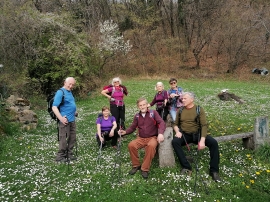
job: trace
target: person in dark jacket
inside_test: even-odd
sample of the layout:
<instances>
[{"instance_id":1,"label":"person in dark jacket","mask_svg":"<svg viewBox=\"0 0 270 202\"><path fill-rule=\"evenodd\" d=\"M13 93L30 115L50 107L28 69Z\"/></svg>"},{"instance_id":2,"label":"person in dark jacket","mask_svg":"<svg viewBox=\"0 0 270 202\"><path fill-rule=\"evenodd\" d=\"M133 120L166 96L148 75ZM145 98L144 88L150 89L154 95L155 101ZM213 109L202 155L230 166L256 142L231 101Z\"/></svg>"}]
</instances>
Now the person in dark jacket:
<instances>
[{"instance_id":1,"label":"person in dark jacket","mask_svg":"<svg viewBox=\"0 0 270 202\"><path fill-rule=\"evenodd\" d=\"M148 107L150 107L154 105L156 105L156 110L162 118L165 122L166 121L168 113L169 113L167 105L168 97L168 93L165 89L164 91L164 86L162 82L157 82L155 89L157 92L152 101L149 105L148 103Z\"/></svg>"}]
</instances>

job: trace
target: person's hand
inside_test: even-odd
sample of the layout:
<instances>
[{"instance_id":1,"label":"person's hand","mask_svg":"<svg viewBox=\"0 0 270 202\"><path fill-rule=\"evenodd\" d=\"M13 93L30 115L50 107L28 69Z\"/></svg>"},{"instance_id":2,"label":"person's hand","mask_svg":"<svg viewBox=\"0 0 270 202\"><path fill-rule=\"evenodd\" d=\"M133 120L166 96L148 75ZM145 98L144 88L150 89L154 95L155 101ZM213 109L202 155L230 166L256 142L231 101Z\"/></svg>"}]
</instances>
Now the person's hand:
<instances>
[{"instance_id":1,"label":"person's hand","mask_svg":"<svg viewBox=\"0 0 270 202\"><path fill-rule=\"evenodd\" d=\"M205 141L201 140L198 144L198 150L203 150L206 146L205 145Z\"/></svg>"},{"instance_id":2,"label":"person's hand","mask_svg":"<svg viewBox=\"0 0 270 202\"><path fill-rule=\"evenodd\" d=\"M148 108L152 106L150 105L149 103L147 106Z\"/></svg>"},{"instance_id":3,"label":"person's hand","mask_svg":"<svg viewBox=\"0 0 270 202\"><path fill-rule=\"evenodd\" d=\"M99 137L101 143L102 142L103 144L104 140L102 137L101 137Z\"/></svg>"},{"instance_id":4,"label":"person's hand","mask_svg":"<svg viewBox=\"0 0 270 202\"><path fill-rule=\"evenodd\" d=\"M112 129L109 134L109 137L113 137L114 135L114 131Z\"/></svg>"},{"instance_id":5,"label":"person's hand","mask_svg":"<svg viewBox=\"0 0 270 202\"><path fill-rule=\"evenodd\" d=\"M125 131L121 129L118 131L118 133L121 137L122 136L126 134L126 131Z\"/></svg>"},{"instance_id":6,"label":"person's hand","mask_svg":"<svg viewBox=\"0 0 270 202\"><path fill-rule=\"evenodd\" d=\"M179 130L175 135L175 137L180 138L182 137L182 134Z\"/></svg>"},{"instance_id":7,"label":"person's hand","mask_svg":"<svg viewBox=\"0 0 270 202\"><path fill-rule=\"evenodd\" d=\"M64 117L61 117L60 121L65 125L66 125L68 124L68 120L66 116L62 116Z\"/></svg>"},{"instance_id":8,"label":"person's hand","mask_svg":"<svg viewBox=\"0 0 270 202\"><path fill-rule=\"evenodd\" d=\"M158 143L160 143L164 141L164 135L163 134L159 134L157 138Z\"/></svg>"}]
</instances>

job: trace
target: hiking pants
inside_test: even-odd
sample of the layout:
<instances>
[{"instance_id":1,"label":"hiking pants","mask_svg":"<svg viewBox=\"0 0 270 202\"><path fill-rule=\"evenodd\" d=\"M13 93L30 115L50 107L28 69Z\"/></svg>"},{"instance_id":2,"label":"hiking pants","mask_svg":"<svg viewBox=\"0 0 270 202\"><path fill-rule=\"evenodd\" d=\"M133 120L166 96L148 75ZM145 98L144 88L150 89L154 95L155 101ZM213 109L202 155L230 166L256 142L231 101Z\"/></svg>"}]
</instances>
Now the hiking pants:
<instances>
[{"instance_id":1,"label":"hiking pants","mask_svg":"<svg viewBox=\"0 0 270 202\"><path fill-rule=\"evenodd\" d=\"M153 157L155 156L156 150L157 144L158 146L157 138L156 136L152 136L154 137L144 138L138 137L134 140L129 143L128 146L129 151L131 160L132 162L132 167L136 167L141 166L141 170L144 171L149 171ZM138 151L138 150L142 148L145 148L145 155L143 160L142 165L140 163L140 161Z\"/></svg>"},{"instance_id":2,"label":"hiking pants","mask_svg":"<svg viewBox=\"0 0 270 202\"><path fill-rule=\"evenodd\" d=\"M198 144L198 135L190 135L182 133L182 137L180 138L174 137L172 141L172 145L177 156L179 160L182 167L187 169L192 170L191 166L187 160L184 152L182 148L182 146L186 145L186 143L183 137L183 135L184 135L188 145L190 143ZM219 172L219 149L217 141L212 137L208 135L207 134L205 141L205 145L209 148L210 154L210 167L209 171L212 172ZM200 159L197 159L197 161L198 163Z\"/></svg>"},{"instance_id":3,"label":"hiking pants","mask_svg":"<svg viewBox=\"0 0 270 202\"><path fill-rule=\"evenodd\" d=\"M56 160L60 160L64 158L70 158L73 154L73 152L72 151L76 142L76 126L75 122L70 122L66 125L65 125L61 122L60 121L58 125L59 129L59 149L56 158Z\"/></svg>"},{"instance_id":4,"label":"hiking pants","mask_svg":"<svg viewBox=\"0 0 270 202\"><path fill-rule=\"evenodd\" d=\"M169 112L174 122L175 122L176 116L176 115L178 108L172 107L171 106Z\"/></svg>"},{"instance_id":5,"label":"hiking pants","mask_svg":"<svg viewBox=\"0 0 270 202\"><path fill-rule=\"evenodd\" d=\"M125 128L125 124L124 126L125 118L125 105L121 106L118 106L114 104L110 104L110 109L112 116L114 116L116 120L117 126L118 131L119 129L120 124L120 120L121 118L121 123L124 130Z\"/></svg>"}]
</instances>

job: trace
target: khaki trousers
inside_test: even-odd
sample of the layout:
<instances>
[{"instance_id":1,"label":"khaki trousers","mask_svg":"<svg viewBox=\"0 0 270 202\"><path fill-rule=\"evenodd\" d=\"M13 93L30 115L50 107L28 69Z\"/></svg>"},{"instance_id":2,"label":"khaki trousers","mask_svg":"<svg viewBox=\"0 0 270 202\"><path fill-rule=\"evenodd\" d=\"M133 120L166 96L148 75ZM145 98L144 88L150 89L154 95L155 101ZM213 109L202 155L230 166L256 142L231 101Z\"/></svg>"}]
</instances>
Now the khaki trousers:
<instances>
[{"instance_id":1,"label":"khaki trousers","mask_svg":"<svg viewBox=\"0 0 270 202\"><path fill-rule=\"evenodd\" d=\"M144 171L149 171L150 169L151 164L152 160L154 157L156 152L156 148L158 144L157 140L157 136L152 136L154 137L144 138L138 137L134 140L129 143L128 146L129 151L131 160L132 162L132 167L136 167L141 166L141 170ZM143 160L142 165L140 163L140 161L138 151L138 150L142 148L145 148L145 155Z\"/></svg>"}]
</instances>

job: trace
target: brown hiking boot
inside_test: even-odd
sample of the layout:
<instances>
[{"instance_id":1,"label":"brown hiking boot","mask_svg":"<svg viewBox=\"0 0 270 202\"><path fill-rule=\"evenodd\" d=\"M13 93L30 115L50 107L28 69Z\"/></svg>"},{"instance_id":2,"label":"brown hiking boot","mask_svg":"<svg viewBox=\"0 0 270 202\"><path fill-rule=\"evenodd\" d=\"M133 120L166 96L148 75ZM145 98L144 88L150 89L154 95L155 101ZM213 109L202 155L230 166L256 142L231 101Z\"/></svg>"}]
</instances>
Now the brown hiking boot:
<instances>
[{"instance_id":1,"label":"brown hiking boot","mask_svg":"<svg viewBox=\"0 0 270 202\"><path fill-rule=\"evenodd\" d=\"M130 175L134 175L139 169L140 171L141 166L137 166L139 167L133 167L129 172Z\"/></svg>"},{"instance_id":2,"label":"brown hiking boot","mask_svg":"<svg viewBox=\"0 0 270 202\"><path fill-rule=\"evenodd\" d=\"M141 169L141 174L144 179L147 179L148 177L148 171L142 171Z\"/></svg>"},{"instance_id":3,"label":"brown hiking boot","mask_svg":"<svg viewBox=\"0 0 270 202\"><path fill-rule=\"evenodd\" d=\"M184 168L180 171L181 176L182 175L186 175L191 176L192 172L191 170Z\"/></svg>"},{"instance_id":4,"label":"brown hiking boot","mask_svg":"<svg viewBox=\"0 0 270 202\"><path fill-rule=\"evenodd\" d=\"M210 175L215 182L221 182L221 178L219 176L218 172L210 172Z\"/></svg>"}]
</instances>

